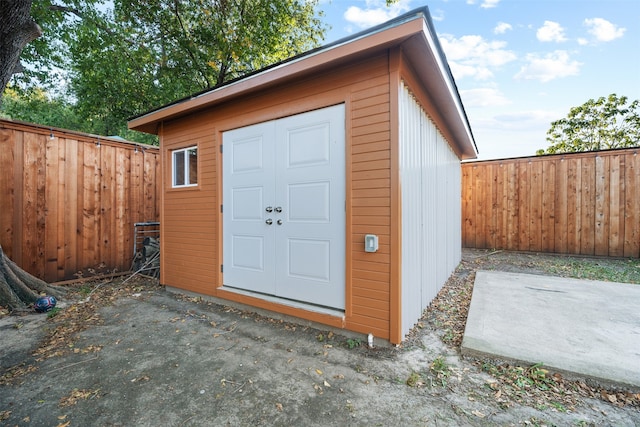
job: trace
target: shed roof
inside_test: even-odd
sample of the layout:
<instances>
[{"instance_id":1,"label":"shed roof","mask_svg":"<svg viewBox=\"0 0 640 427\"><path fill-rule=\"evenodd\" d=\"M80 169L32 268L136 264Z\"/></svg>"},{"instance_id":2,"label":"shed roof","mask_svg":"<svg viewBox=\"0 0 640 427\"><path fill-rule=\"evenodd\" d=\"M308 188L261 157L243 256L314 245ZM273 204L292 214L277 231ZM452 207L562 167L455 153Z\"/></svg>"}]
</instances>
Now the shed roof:
<instances>
[{"instance_id":1,"label":"shed roof","mask_svg":"<svg viewBox=\"0 0 640 427\"><path fill-rule=\"evenodd\" d=\"M447 126L456 140L450 142L456 145L463 159L476 158L477 149L471 128L454 79L436 34L428 8L425 6L411 11L385 23L327 45L317 48L228 82L215 88L209 89L131 118L128 124L128 128L157 135L161 122L178 118L196 111L211 107L232 99L275 86L316 73L335 68L337 65L363 57L369 56L384 49L401 46L406 57L417 71L420 79L440 111Z\"/></svg>"}]
</instances>

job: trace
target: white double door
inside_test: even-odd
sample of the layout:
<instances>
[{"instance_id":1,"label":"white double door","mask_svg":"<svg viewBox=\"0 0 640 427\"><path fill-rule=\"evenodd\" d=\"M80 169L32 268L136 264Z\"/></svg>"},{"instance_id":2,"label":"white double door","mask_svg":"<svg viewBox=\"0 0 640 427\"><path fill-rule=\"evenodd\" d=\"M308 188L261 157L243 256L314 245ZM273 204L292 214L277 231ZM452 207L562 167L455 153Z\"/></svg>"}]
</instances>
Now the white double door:
<instances>
[{"instance_id":1,"label":"white double door","mask_svg":"<svg viewBox=\"0 0 640 427\"><path fill-rule=\"evenodd\" d=\"M343 310L345 303L345 128L344 105L339 105L225 132L223 138L223 279L226 286Z\"/></svg>"}]
</instances>

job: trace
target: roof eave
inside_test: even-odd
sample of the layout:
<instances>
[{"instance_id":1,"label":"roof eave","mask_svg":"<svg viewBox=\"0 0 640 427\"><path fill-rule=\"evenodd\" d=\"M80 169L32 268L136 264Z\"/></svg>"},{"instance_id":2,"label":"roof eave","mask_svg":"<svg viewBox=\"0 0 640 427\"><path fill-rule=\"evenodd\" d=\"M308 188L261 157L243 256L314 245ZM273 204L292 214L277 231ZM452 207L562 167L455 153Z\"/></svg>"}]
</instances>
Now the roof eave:
<instances>
[{"instance_id":1,"label":"roof eave","mask_svg":"<svg viewBox=\"0 0 640 427\"><path fill-rule=\"evenodd\" d=\"M422 81L452 135L455 140L449 142L455 145L454 149L463 160L477 158L477 148L470 124L454 79L443 51L431 23L425 20L423 30L421 34L423 40L418 43L416 38L407 41L404 51L417 70L423 70L430 78L423 78ZM432 77L437 76L437 80Z\"/></svg>"},{"instance_id":2,"label":"roof eave","mask_svg":"<svg viewBox=\"0 0 640 427\"><path fill-rule=\"evenodd\" d=\"M477 157L477 147L454 79L434 29L427 7L422 7L372 29L314 50L222 86L173 103L131 119L128 123L130 129L157 135L160 123L245 95L323 70L368 54L395 46L404 45L410 60L418 70L423 70L431 77L421 79L441 114L454 140L450 142L461 159L472 159Z\"/></svg>"}]
</instances>

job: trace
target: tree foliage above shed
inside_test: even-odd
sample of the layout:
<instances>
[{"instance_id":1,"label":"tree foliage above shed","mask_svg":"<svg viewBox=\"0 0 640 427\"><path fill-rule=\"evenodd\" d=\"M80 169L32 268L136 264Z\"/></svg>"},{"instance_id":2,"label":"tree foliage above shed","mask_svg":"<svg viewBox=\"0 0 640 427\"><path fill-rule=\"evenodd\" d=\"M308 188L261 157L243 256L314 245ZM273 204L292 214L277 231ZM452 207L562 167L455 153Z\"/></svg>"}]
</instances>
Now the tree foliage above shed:
<instances>
[{"instance_id":1,"label":"tree foliage above shed","mask_svg":"<svg viewBox=\"0 0 640 427\"><path fill-rule=\"evenodd\" d=\"M115 0L44 0L33 2L30 14L42 29L42 36L26 47L21 58L25 72L15 75L10 87L19 91L35 86L49 90L54 98L65 95L81 119L91 122L93 132L114 136L126 129L126 120L130 117L192 94L218 86L232 79L306 51L319 45L327 30L321 20L322 13L317 10L318 0Z\"/></svg>"}]
</instances>

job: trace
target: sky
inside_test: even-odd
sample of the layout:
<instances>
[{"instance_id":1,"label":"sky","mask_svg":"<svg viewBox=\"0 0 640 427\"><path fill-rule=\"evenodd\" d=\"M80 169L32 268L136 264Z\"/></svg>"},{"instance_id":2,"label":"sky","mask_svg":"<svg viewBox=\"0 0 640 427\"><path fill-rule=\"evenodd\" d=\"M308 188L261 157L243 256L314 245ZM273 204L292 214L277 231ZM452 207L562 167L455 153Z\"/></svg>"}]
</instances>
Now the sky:
<instances>
[{"instance_id":1,"label":"sky","mask_svg":"<svg viewBox=\"0 0 640 427\"><path fill-rule=\"evenodd\" d=\"M545 138L552 121L566 117L571 107L580 106L587 101L614 93L632 100L640 99L640 0L431 0L400 0L388 8L384 0L320 0L325 22L331 27L324 41L328 43L374 26L418 7L428 6L440 41L453 74L472 128L481 160L530 156L550 145Z\"/></svg>"}]
</instances>

